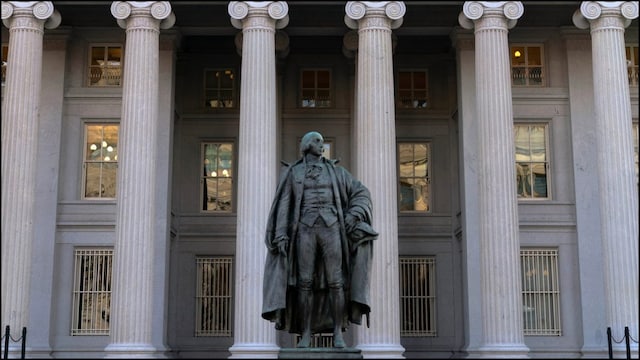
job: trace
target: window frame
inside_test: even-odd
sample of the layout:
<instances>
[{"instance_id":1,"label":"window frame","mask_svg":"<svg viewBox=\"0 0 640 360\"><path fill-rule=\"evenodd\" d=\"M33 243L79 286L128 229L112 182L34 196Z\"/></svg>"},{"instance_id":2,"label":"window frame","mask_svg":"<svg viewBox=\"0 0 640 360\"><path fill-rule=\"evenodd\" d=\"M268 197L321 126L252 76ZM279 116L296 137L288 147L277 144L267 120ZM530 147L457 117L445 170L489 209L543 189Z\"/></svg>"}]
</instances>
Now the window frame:
<instances>
[{"instance_id":1,"label":"window frame","mask_svg":"<svg viewBox=\"0 0 640 360\"><path fill-rule=\"evenodd\" d=\"M397 164L396 170L397 172L397 184L398 212L402 215L412 214L425 215L429 215L433 213L433 174L433 143L432 139L401 139L396 142ZM400 165L401 167L401 155L400 146L403 144L409 144L414 145L422 144L426 145L427 151L427 163L425 180L427 189L428 199L426 204L427 210L415 210L415 206L413 210L402 210L402 193L401 178L402 180ZM419 179L420 177L413 176L412 179Z\"/></svg>"},{"instance_id":2,"label":"window frame","mask_svg":"<svg viewBox=\"0 0 640 360\"><path fill-rule=\"evenodd\" d=\"M398 109L414 111L424 111L432 108L431 94L429 85L430 83L429 68L404 68L402 69L398 69L395 74L395 88L397 93L396 96L396 108ZM403 101L401 95L401 91L410 91L411 95L410 100L412 104L418 101L415 92L424 90L425 94L424 106L417 106L418 104L411 106L403 106ZM411 88L400 88L400 73L411 73ZM425 77L425 89L417 89L415 86L414 73L424 73Z\"/></svg>"},{"instance_id":3,"label":"window frame","mask_svg":"<svg viewBox=\"0 0 640 360\"><path fill-rule=\"evenodd\" d=\"M234 139L202 139L199 143L200 147L199 178L199 212L203 214L218 215L231 214L235 212L236 206L236 195L237 159L237 143ZM230 201L231 203L228 210L206 210L202 208L205 201L204 196L204 185L208 178L216 178L219 176L207 176L202 173L202 168L205 164L205 144L219 144L217 145L229 144L232 146L231 154L232 156L230 169L232 174L227 177L231 179L231 190Z\"/></svg>"},{"instance_id":4,"label":"window frame","mask_svg":"<svg viewBox=\"0 0 640 360\"><path fill-rule=\"evenodd\" d=\"M227 67L206 67L203 71L203 76L202 80L203 92L202 92L204 107L207 111L226 110L232 109L236 111L239 107L238 90L239 85L238 78L238 72L236 68L232 66ZM208 75L216 72L217 71L225 72L231 70L232 80L231 88L225 88L221 86L221 80L218 80L218 87L207 87L207 81ZM231 106L220 106L214 107L206 104L212 101L226 101L224 100L208 100L208 91L215 91L219 98L222 91L231 91Z\"/></svg>"},{"instance_id":5,"label":"window frame","mask_svg":"<svg viewBox=\"0 0 640 360\"><path fill-rule=\"evenodd\" d=\"M551 157L552 153L551 144L551 121L522 121L516 120L513 125L514 151L514 168L516 179L516 186L519 184L517 179L518 173L518 163L524 163L528 161L517 161L517 153L515 137L516 126L526 126L530 127L539 126L543 126L545 130L545 134L544 138L545 142L545 161L546 189L547 193L546 197L533 197L533 195L526 197L520 196L516 187L516 194L518 202L541 201L549 201L553 200L552 181L553 176L551 173ZM540 163L540 161L529 160L528 164ZM529 147L529 151L531 151L531 147ZM530 185L534 183L530 181ZM531 177L530 180L534 180Z\"/></svg>"},{"instance_id":6,"label":"window frame","mask_svg":"<svg viewBox=\"0 0 640 360\"><path fill-rule=\"evenodd\" d=\"M118 128L117 137L117 142L119 145L120 137L120 121L116 120L88 120L83 122L82 129L83 127L83 141L81 145L83 147L82 154L82 163L81 167L82 171L81 178L80 195L82 200L93 201L115 201L118 195L117 182L119 163L118 159L111 160L91 161L88 160L88 126L115 126ZM86 187L87 181L87 165L90 163L98 163L103 165L107 163L115 164L114 193L114 197L104 197L100 196L94 197L86 196L87 191ZM101 174L99 184L102 188L104 184L102 180L102 176ZM116 158L117 156L117 149L116 151Z\"/></svg>"},{"instance_id":7,"label":"window frame","mask_svg":"<svg viewBox=\"0 0 640 360\"><path fill-rule=\"evenodd\" d=\"M333 71L332 67L304 67L299 69L298 96L297 106L302 109L328 109L335 108L335 95ZM329 83L328 87L318 87L318 72L323 71L328 72ZM308 72L314 71L314 88L304 87L304 72ZM326 91L329 93L328 100L325 100L330 104L323 106L318 106L318 91ZM313 101L315 102L313 106L304 106L305 96L305 90L309 91L313 90L314 94Z\"/></svg>"},{"instance_id":8,"label":"window frame","mask_svg":"<svg viewBox=\"0 0 640 360\"><path fill-rule=\"evenodd\" d=\"M512 87L525 88L538 88L547 86L547 79L549 78L549 74L547 74L547 67L545 64L545 49L543 43L509 43L510 77L510 82ZM514 47L523 47L526 53L521 55L526 57L523 66L518 66L513 63L512 53L514 53ZM529 53L528 49L535 47L540 48L540 64L538 65L529 64ZM539 66L541 78L540 84L530 84L530 68ZM516 84L514 80L514 68L525 68L525 84Z\"/></svg>"},{"instance_id":9,"label":"window frame","mask_svg":"<svg viewBox=\"0 0 640 360\"><path fill-rule=\"evenodd\" d=\"M125 48L123 43L113 42L114 43L108 42L105 43L97 42L95 43L90 43L87 50L88 54L85 81L86 87L97 88L122 88L124 71ZM118 84L97 84L100 80L96 81L96 83L92 83L92 69L99 69L102 78L103 69L118 69L118 66L110 67L108 63L106 66L102 65L96 65L92 64L92 52L94 48L98 48L101 47L105 50L105 55L107 59L102 59L106 62L108 60L108 48L120 48L120 52L119 79Z\"/></svg>"}]
</instances>

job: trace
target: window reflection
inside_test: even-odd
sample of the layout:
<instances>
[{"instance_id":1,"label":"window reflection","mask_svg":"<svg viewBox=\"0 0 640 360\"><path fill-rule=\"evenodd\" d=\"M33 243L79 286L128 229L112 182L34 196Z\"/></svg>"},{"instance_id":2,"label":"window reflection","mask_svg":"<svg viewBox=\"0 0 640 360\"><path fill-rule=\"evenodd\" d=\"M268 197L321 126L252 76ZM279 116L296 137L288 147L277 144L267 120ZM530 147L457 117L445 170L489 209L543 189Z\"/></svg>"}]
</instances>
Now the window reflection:
<instances>
[{"instance_id":1,"label":"window reflection","mask_svg":"<svg viewBox=\"0 0 640 360\"><path fill-rule=\"evenodd\" d=\"M398 143L399 163L399 183L400 211L419 211L426 212L430 211L430 175L429 171L430 159L430 143Z\"/></svg>"},{"instance_id":2,"label":"window reflection","mask_svg":"<svg viewBox=\"0 0 640 360\"><path fill-rule=\"evenodd\" d=\"M517 193L519 198L548 198L547 170L548 168L547 153L547 125L516 125L514 129Z\"/></svg>"},{"instance_id":3,"label":"window reflection","mask_svg":"<svg viewBox=\"0 0 640 360\"><path fill-rule=\"evenodd\" d=\"M232 211L233 161L233 143L202 143L202 166L203 170L202 179L202 211Z\"/></svg>"}]
</instances>

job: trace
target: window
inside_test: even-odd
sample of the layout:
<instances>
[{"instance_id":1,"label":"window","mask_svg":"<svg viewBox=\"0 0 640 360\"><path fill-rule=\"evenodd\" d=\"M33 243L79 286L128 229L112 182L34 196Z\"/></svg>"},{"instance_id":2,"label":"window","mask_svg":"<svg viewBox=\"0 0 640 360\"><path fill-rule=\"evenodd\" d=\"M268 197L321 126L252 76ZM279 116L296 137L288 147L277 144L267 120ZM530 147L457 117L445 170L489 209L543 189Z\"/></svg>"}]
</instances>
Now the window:
<instances>
[{"instance_id":1,"label":"window","mask_svg":"<svg viewBox=\"0 0 640 360\"><path fill-rule=\"evenodd\" d=\"M223 142L218 143L212 142L202 143L202 163L203 173L201 178L202 196L202 211L225 211L229 212L232 210L233 180L233 143Z\"/></svg>"},{"instance_id":2,"label":"window","mask_svg":"<svg viewBox=\"0 0 640 360\"><path fill-rule=\"evenodd\" d=\"M426 108L430 105L428 86L428 73L425 69L421 71L399 71L397 76L398 80L397 89L398 87L398 102L397 106L401 108L411 108L415 109Z\"/></svg>"},{"instance_id":3,"label":"window","mask_svg":"<svg viewBox=\"0 0 640 360\"><path fill-rule=\"evenodd\" d=\"M85 126L85 154L83 167L84 167L84 183L83 195L85 199L114 199L116 196L116 182L118 162L118 137L119 125L112 123L87 123Z\"/></svg>"},{"instance_id":4,"label":"window","mask_svg":"<svg viewBox=\"0 0 640 360\"><path fill-rule=\"evenodd\" d=\"M543 62L543 47L540 45L511 45L510 48L511 68L512 76L512 85L517 86L543 86L545 76Z\"/></svg>"},{"instance_id":5,"label":"window","mask_svg":"<svg viewBox=\"0 0 640 360\"><path fill-rule=\"evenodd\" d=\"M109 335L112 271L113 250L109 248L98 248L90 249L75 249L74 268L73 305L71 335Z\"/></svg>"},{"instance_id":6,"label":"window","mask_svg":"<svg viewBox=\"0 0 640 360\"><path fill-rule=\"evenodd\" d=\"M430 172L431 144L426 141L421 143L399 143L398 147L399 161L399 193L400 211L410 211L429 212L431 208L431 202L430 187L431 179Z\"/></svg>"},{"instance_id":7,"label":"window","mask_svg":"<svg viewBox=\"0 0 640 360\"><path fill-rule=\"evenodd\" d=\"M311 338L310 347L313 348L318 348L322 347L327 348L333 348L333 333L315 333L317 334L312 334ZM294 339L293 343L298 344L302 335L294 334Z\"/></svg>"},{"instance_id":8,"label":"window","mask_svg":"<svg viewBox=\"0 0 640 360\"><path fill-rule=\"evenodd\" d=\"M324 108L332 106L331 81L331 71L327 69L305 69L301 71L301 107L306 108Z\"/></svg>"},{"instance_id":9,"label":"window","mask_svg":"<svg viewBox=\"0 0 640 360\"><path fill-rule=\"evenodd\" d=\"M220 336L224 337L231 336L232 297L233 261L232 257L196 257L197 277L196 310L196 324L195 337L214 336Z\"/></svg>"},{"instance_id":10,"label":"window","mask_svg":"<svg viewBox=\"0 0 640 360\"><path fill-rule=\"evenodd\" d=\"M633 126L633 136L634 154L635 170L636 176L636 180L640 185L639 176L639 126L637 122L634 122L632 126Z\"/></svg>"},{"instance_id":11,"label":"window","mask_svg":"<svg viewBox=\"0 0 640 360\"><path fill-rule=\"evenodd\" d=\"M520 249L522 285L523 313L524 335L538 335L561 336L560 309L560 300L558 274L558 249Z\"/></svg>"},{"instance_id":12,"label":"window","mask_svg":"<svg viewBox=\"0 0 640 360\"><path fill-rule=\"evenodd\" d=\"M117 86L121 86L122 62L122 45L91 45L90 50L89 81L89 85L94 87Z\"/></svg>"},{"instance_id":13,"label":"window","mask_svg":"<svg viewBox=\"0 0 640 360\"><path fill-rule=\"evenodd\" d=\"M514 129L517 191L518 199L548 199L548 171L549 167L548 158L548 125L542 124L516 124Z\"/></svg>"},{"instance_id":14,"label":"window","mask_svg":"<svg viewBox=\"0 0 640 360\"><path fill-rule=\"evenodd\" d=\"M5 86L6 80L6 75L8 60L8 45L2 44L1 55L1 86Z\"/></svg>"},{"instance_id":15,"label":"window","mask_svg":"<svg viewBox=\"0 0 640 360\"><path fill-rule=\"evenodd\" d=\"M630 45L625 47L626 53L626 59L627 63L629 84L632 86L638 86L638 71L640 59L638 53L638 45Z\"/></svg>"},{"instance_id":16,"label":"window","mask_svg":"<svg viewBox=\"0 0 640 360\"><path fill-rule=\"evenodd\" d=\"M236 96L236 91L235 70L228 68L222 69L205 69L205 108L234 108L236 105L234 100Z\"/></svg>"},{"instance_id":17,"label":"window","mask_svg":"<svg viewBox=\"0 0 640 360\"><path fill-rule=\"evenodd\" d=\"M435 257L431 256L401 256L399 260L400 272L400 316L401 326L400 335L409 337L436 336L436 323L435 270Z\"/></svg>"}]
</instances>

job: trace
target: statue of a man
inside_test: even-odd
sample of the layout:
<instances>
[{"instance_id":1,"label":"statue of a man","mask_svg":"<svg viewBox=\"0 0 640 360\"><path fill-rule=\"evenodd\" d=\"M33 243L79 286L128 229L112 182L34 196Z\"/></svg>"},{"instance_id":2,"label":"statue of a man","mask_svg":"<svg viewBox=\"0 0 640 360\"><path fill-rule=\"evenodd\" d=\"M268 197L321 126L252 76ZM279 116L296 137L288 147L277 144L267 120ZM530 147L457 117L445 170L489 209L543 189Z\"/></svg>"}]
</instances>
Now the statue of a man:
<instances>
[{"instance_id":1,"label":"statue of a man","mask_svg":"<svg viewBox=\"0 0 640 360\"><path fill-rule=\"evenodd\" d=\"M278 185L267 224L266 243L269 250L265 265L262 318L275 322L276 329L302 335L297 347L310 347L311 335L316 333L333 332L334 347L343 348L345 344L342 333L349 323L361 324L362 315L369 316L369 280L373 243L378 236L371 226L372 206L369 190L335 161L323 158L324 142L322 135L317 132L309 132L302 138L300 148L303 157L293 164L285 167Z\"/></svg>"}]
</instances>

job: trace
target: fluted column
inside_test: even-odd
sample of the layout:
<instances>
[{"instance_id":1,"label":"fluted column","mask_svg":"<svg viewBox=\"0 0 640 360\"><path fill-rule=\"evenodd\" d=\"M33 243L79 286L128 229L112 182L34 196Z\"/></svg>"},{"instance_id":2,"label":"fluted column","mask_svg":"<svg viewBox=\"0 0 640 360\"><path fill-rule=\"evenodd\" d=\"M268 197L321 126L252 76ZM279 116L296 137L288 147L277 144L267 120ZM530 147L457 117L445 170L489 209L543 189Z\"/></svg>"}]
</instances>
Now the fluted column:
<instances>
[{"instance_id":1,"label":"fluted column","mask_svg":"<svg viewBox=\"0 0 640 360\"><path fill-rule=\"evenodd\" d=\"M508 29L513 27L524 10L521 2L486 2L466 1L459 17L461 25L468 29L475 29L476 104L479 135L479 199L480 233L482 305L482 321L483 341L477 349L477 355L483 357L525 357L529 349L524 345L519 250L519 233L518 212L514 171L515 157L514 152L512 102L508 37Z\"/></svg>"},{"instance_id":2,"label":"fluted column","mask_svg":"<svg viewBox=\"0 0 640 360\"><path fill-rule=\"evenodd\" d=\"M395 1L370 2L366 1L349 1L345 6L347 26L358 31L358 41L355 121L353 138L356 156L354 174L370 189L373 205L373 226L380 234L379 239L374 242L371 276L371 327L367 328L365 324L355 327L357 345L365 358L402 358L404 350L400 343L398 246L397 211L396 142L392 49L392 30L401 25L406 9L403 2Z\"/></svg>"},{"instance_id":3,"label":"fluted column","mask_svg":"<svg viewBox=\"0 0 640 360\"><path fill-rule=\"evenodd\" d=\"M623 339L624 327L628 325L632 339L638 339L638 308L639 304L638 245L639 232L638 221L638 189L634 170L631 105L625 53L624 29L639 15L639 1L623 2L588 1L582 3L580 9L574 15L574 24L579 28L591 30L594 94L594 105L599 183L601 235L603 254L606 302L606 318L615 339ZM624 343L613 344L617 352L624 354L625 348ZM630 342L636 358L638 354L638 342Z\"/></svg>"},{"instance_id":4,"label":"fluted column","mask_svg":"<svg viewBox=\"0 0 640 360\"><path fill-rule=\"evenodd\" d=\"M1 236L2 264L2 332L9 324L12 337L18 339L21 335L22 328L28 325L29 317L28 312L30 300L31 253L34 233L35 194L39 115L42 69L43 42L44 28L52 29L58 26L61 19L51 1L35 2L11 2L2 2L2 21L9 30L8 63L2 108L1 142L2 196ZM11 352L19 351L20 343L10 343Z\"/></svg>"},{"instance_id":5,"label":"fluted column","mask_svg":"<svg viewBox=\"0 0 640 360\"><path fill-rule=\"evenodd\" d=\"M154 250L156 243L154 236L155 214L153 205L155 201L155 161L150 161L156 155L158 106L159 50L159 28L170 28L175 20L169 2L126 2L116 1L111 4L111 12L120 26L126 30L126 58L124 62L122 106L119 139L119 162L117 184L116 235L114 253L113 283L111 308L110 343L105 350L107 357L124 357L155 356L159 350L152 343L152 335Z\"/></svg>"},{"instance_id":6,"label":"fluted column","mask_svg":"<svg viewBox=\"0 0 640 360\"><path fill-rule=\"evenodd\" d=\"M235 291L234 344L229 350L232 358L277 357L279 349L276 343L276 331L274 325L261 317L262 301L261 294L267 248L264 243L265 230L269 211L277 183L277 145L278 137L276 100L276 59L275 36L277 28L283 28L288 22L288 4L282 1L246 2L231 1L228 6L231 22L235 27L242 30L242 51L238 167L238 182Z\"/></svg>"}]
</instances>

